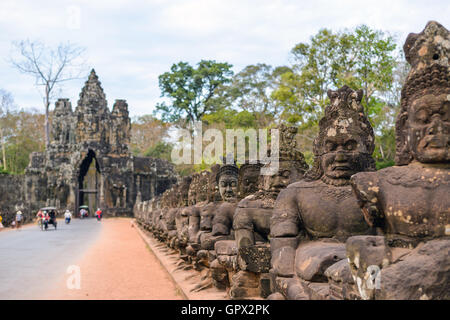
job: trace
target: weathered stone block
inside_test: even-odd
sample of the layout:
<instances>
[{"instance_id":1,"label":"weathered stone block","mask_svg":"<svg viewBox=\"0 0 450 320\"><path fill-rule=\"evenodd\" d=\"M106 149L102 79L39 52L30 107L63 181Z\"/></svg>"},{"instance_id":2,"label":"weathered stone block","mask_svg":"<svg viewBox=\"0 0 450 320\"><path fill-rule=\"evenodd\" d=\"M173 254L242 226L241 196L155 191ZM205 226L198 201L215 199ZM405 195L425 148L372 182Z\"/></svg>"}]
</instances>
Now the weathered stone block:
<instances>
[{"instance_id":1,"label":"weathered stone block","mask_svg":"<svg viewBox=\"0 0 450 320\"><path fill-rule=\"evenodd\" d=\"M420 299L427 300L450 300L450 240L446 239L430 241L413 250L410 254L403 256L401 260L395 263L381 269L380 290L375 293L375 299L412 300L416 300Z\"/></svg>"},{"instance_id":2,"label":"weathered stone block","mask_svg":"<svg viewBox=\"0 0 450 320\"><path fill-rule=\"evenodd\" d=\"M304 243L299 246L296 252L296 264L295 269L298 276L307 281L325 281L327 280L324 274L325 271L328 267L342 259L346 258L345 245L340 243L317 242Z\"/></svg>"},{"instance_id":3,"label":"weathered stone block","mask_svg":"<svg viewBox=\"0 0 450 320\"><path fill-rule=\"evenodd\" d=\"M237 255L238 250L236 242L233 240L222 240L216 242L214 247L217 255Z\"/></svg>"},{"instance_id":4,"label":"weathered stone block","mask_svg":"<svg viewBox=\"0 0 450 320\"><path fill-rule=\"evenodd\" d=\"M352 276L350 267L347 259L342 259L325 270L324 274L327 278L331 279L336 282L346 283L350 284L354 284L354 282Z\"/></svg>"},{"instance_id":5,"label":"weathered stone block","mask_svg":"<svg viewBox=\"0 0 450 320\"><path fill-rule=\"evenodd\" d=\"M239 256L238 263L239 261L239 266L242 270L246 270L257 273L265 273L269 272L270 266L271 254L269 245L254 245L256 246L245 247L239 248Z\"/></svg>"}]
</instances>

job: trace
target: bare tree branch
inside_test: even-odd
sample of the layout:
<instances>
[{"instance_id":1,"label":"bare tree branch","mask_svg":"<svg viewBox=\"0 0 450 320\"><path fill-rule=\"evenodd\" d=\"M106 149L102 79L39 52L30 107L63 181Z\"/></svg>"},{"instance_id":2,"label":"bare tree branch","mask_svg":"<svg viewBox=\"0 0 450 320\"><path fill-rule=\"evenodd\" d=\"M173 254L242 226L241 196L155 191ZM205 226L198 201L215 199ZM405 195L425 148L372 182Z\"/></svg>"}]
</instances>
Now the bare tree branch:
<instances>
[{"instance_id":1,"label":"bare tree branch","mask_svg":"<svg viewBox=\"0 0 450 320\"><path fill-rule=\"evenodd\" d=\"M55 49L50 48L40 42L33 42L26 40L27 41L14 42L13 45L16 54L10 58L10 62L20 73L31 75L35 78L35 85L44 87L45 124L45 134L46 148L49 144L49 125L48 121L50 101L55 87L58 83L79 79L84 70L85 62L76 63L77 60L81 60L85 49L69 43L64 44L62 43Z\"/></svg>"}]
</instances>

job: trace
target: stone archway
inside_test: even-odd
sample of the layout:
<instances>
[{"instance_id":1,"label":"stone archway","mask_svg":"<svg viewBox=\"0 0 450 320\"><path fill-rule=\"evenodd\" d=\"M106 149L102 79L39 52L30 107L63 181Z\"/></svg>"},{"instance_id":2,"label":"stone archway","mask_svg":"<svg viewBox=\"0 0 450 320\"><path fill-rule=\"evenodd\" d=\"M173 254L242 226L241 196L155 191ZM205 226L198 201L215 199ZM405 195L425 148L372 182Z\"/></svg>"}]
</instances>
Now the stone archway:
<instances>
[{"instance_id":1,"label":"stone archway","mask_svg":"<svg viewBox=\"0 0 450 320\"><path fill-rule=\"evenodd\" d=\"M98 207L100 207L100 194L101 172L99 163L97 160L95 152L91 149L89 149L87 154L81 163L78 169L76 200L76 211L78 214L80 205L87 205L89 209L90 216L92 217Z\"/></svg>"}]
</instances>

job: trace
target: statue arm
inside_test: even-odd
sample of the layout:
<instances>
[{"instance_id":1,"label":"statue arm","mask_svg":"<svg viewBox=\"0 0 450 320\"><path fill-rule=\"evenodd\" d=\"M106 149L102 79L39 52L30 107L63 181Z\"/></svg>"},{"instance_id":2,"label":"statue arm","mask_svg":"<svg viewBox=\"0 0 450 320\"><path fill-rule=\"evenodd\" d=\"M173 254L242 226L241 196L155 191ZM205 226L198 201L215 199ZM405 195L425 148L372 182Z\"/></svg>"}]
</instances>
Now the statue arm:
<instances>
[{"instance_id":1,"label":"statue arm","mask_svg":"<svg viewBox=\"0 0 450 320\"><path fill-rule=\"evenodd\" d=\"M212 230L212 235L214 236L225 235L229 235L230 233L230 229L232 225L232 213L230 217L230 215L229 208L225 207L229 204L225 203L218 208L218 212L215 215L212 222L213 225Z\"/></svg>"},{"instance_id":2,"label":"statue arm","mask_svg":"<svg viewBox=\"0 0 450 320\"><path fill-rule=\"evenodd\" d=\"M235 232L235 237L238 248L251 246L255 244L254 234L253 229L254 229L253 224L252 218L249 212L250 210L247 208L242 208L238 207L235 212L233 219L233 228Z\"/></svg>"},{"instance_id":3,"label":"statue arm","mask_svg":"<svg viewBox=\"0 0 450 320\"><path fill-rule=\"evenodd\" d=\"M283 277L292 277L294 274L294 267L295 255L297 244L297 238L299 231L299 211L297 203L296 194L297 188L289 188L281 191L277 199L271 221L270 227L271 241L271 261L272 267L277 275Z\"/></svg>"},{"instance_id":4,"label":"statue arm","mask_svg":"<svg viewBox=\"0 0 450 320\"><path fill-rule=\"evenodd\" d=\"M352 176L350 180L352 188L356 196L358 203L362 210L364 218L370 227L375 228L383 228L384 218L384 213L381 206L380 192L380 182L376 172L361 172Z\"/></svg>"}]
</instances>

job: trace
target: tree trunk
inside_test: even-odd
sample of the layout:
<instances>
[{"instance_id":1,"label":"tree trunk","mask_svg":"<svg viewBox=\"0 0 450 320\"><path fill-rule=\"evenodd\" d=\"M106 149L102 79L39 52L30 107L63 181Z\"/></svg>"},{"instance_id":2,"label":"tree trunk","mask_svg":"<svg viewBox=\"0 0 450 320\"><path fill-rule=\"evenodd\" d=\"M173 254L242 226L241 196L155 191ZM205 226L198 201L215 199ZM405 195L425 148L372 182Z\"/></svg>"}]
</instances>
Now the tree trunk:
<instances>
[{"instance_id":1,"label":"tree trunk","mask_svg":"<svg viewBox=\"0 0 450 320\"><path fill-rule=\"evenodd\" d=\"M7 168L6 157L5 147L5 143L3 135L3 128L0 128L0 138L2 145L2 151L3 161L2 159L3 164L3 168L6 172Z\"/></svg>"},{"instance_id":2,"label":"tree trunk","mask_svg":"<svg viewBox=\"0 0 450 320\"><path fill-rule=\"evenodd\" d=\"M45 149L48 150L49 144L50 143L49 138L49 104L50 106L49 97L49 87L47 82L46 86L45 95Z\"/></svg>"}]
</instances>

